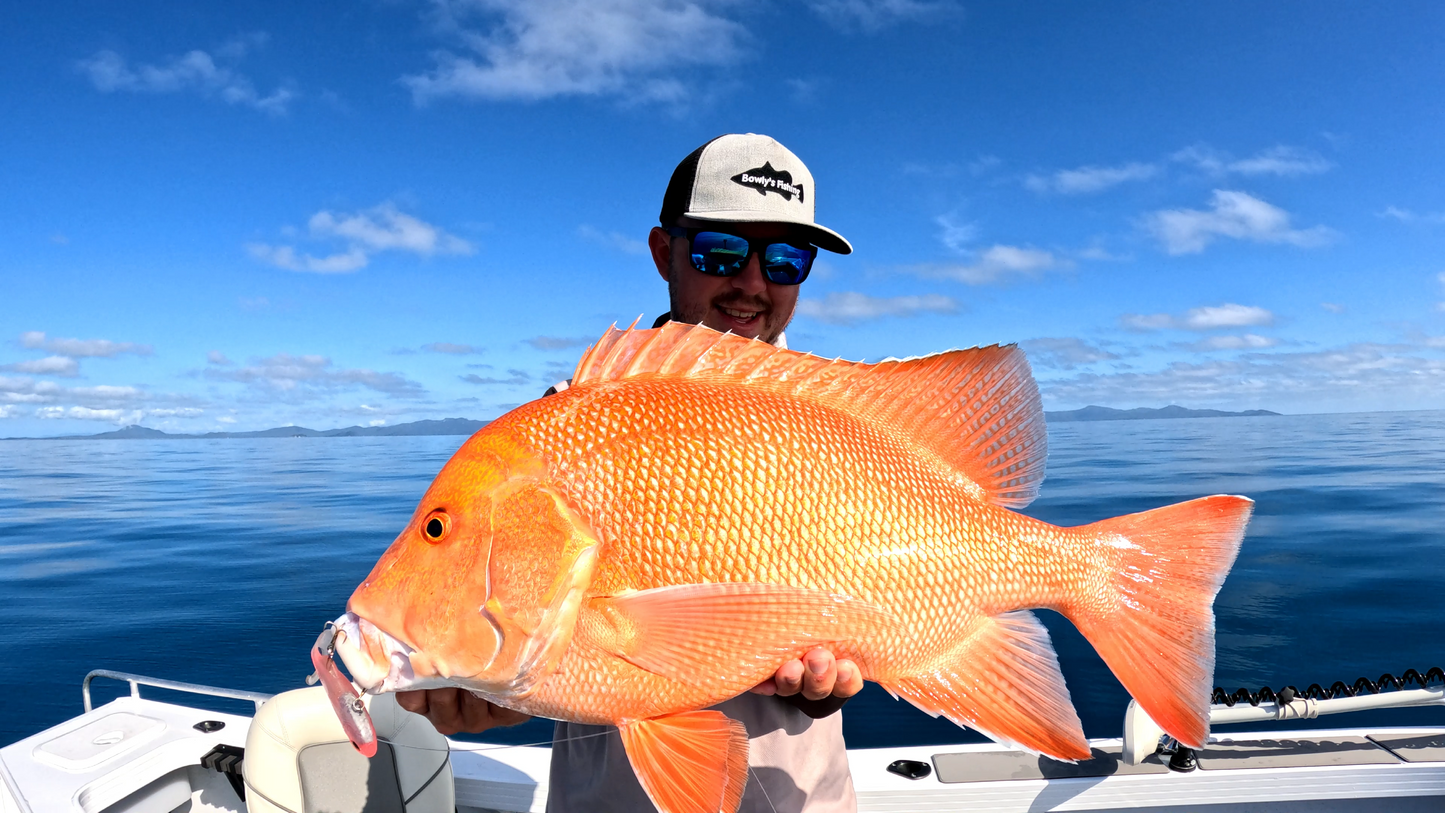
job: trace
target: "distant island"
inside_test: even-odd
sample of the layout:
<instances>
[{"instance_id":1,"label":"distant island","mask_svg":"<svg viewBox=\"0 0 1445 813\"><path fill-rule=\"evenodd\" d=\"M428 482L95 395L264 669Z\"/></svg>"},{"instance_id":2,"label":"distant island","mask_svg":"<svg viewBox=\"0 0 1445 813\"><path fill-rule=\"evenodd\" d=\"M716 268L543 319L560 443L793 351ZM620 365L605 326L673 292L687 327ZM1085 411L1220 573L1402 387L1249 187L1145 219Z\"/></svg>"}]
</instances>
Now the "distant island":
<instances>
[{"instance_id":1,"label":"distant island","mask_svg":"<svg viewBox=\"0 0 1445 813\"><path fill-rule=\"evenodd\" d=\"M169 433L136 425L127 426L121 429L93 435L44 438L60 440L197 439L272 438L377 437L449 435L472 435L491 421L458 418L426 420L386 426L357 426L328 430L318 430L297 426L286 426L263 430L242 432L213 432L201 434L189 434ZM18 441L26 438L10 438Z\"/></svg>"},{"instance_id":2,"label":"distant island","mask_svg":"<svg viewBox=\"0 0 1445 813\"><path fill-rule=\"evenodd\" d=\"M1161 408L1137 408L1126 410L1091 405L1080 409L1068 411L1046 412L1046 419L1051 422L1138 420L1192 418L1278 416L1282 413L1265 410L1250 410L1238 412L1223 411L1210 409L1193 409L1172 405Z\"/></svg>"},{"instance_id":3,"label":"distant island","mask_svg":"<svg viewBox=\"0 0 1445 813\"><path fill-rule=\"evenodd\" d=\"M44 439L126 440L131 439L190 439L376 437L457 435L470 436L491 421L459 418L425 420L386 426L356 426L327 430L318 430L297 426L287 426L255 431L190 434L169 433L136 425L94 435L57 437ZM1277 416L1281 413L1265 410L1234 412L1206 409L1192 409L1173 405L1162 408L1139 408L1123 410L1093 405L1070 411L1045 412L1046 419L1050 422L1137 420L1190 418ZM10 440L24 440L28 438L6 438Z\"/></svg>"}]
</instances>

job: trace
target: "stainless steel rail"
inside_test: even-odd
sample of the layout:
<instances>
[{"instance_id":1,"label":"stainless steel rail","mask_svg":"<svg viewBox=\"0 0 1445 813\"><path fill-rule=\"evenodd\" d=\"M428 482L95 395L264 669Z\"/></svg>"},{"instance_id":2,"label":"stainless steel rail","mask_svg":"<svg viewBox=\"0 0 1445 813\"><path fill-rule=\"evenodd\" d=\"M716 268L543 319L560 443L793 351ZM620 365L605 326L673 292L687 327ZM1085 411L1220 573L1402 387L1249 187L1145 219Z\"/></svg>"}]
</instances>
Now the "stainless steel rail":
<instances>
[{"instance_id":1,"label":"stainless steel rail","mask_svg":"<svg viewBox=\"0 0 1445 813\"><path fill-rule=\"evenodd\" d=\"M1374 694L1318 700L1298 697L1286 704L1262 701L1255 707L1241 702L1232 707L1217 705L1210 706L1210 724L1221 724L1275 720L1311 719L1324 715L1371 709L1445 705L1445 686L1432 686L1421 689L1388 691ZM1134 765L1156 752L1165 731L1132 699L1126 710L1123 737L1123 762Z\"/></svg>"},{"instance_id":2,"label":"stainless steel rail","mask_svg":"<svg viewBox=\"0 0 1445 813\"><path fill-rule=\"evenodd\" d=\"M128 682L131 696L137 698L141 697L139 689L141 685L202 695L250 701L254 703L257 710L273 696L269 694L188 683L108 670L92 670L84 679L82 687L84 710L89 713L92 709L90 685L94 678L101 677Z\"/></svg>"}]
</instances>

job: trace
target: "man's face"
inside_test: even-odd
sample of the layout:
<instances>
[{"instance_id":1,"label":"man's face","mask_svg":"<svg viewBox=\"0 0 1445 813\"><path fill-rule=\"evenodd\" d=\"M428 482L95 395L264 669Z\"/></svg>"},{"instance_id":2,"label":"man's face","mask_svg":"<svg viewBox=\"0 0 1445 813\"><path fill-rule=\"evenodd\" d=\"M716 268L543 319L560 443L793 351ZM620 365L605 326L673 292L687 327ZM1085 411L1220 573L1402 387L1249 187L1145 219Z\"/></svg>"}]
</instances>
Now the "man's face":
<instances>
[{"instance_id":1,"label":"man's face","mask_svg":"<svg viewBox=\"0 0 1445 813\"><path fill-rule=\"evenodd\" d=\"M659 273L668 281L672 316L675 321L705 325L713 329L773 343L791 320L797 302L799 286L773 284L763 275L758 254L753 252L741 273L732 277L716 277L696 271L689 258L690 246L686 237L672 237L660 228L654 228L648 240ZM684 219L679 225L688 228L713 228L746 238L755 246L790 238L802 240L788 224L766 223L708 224Z\"/></svg>"}]
</instances>

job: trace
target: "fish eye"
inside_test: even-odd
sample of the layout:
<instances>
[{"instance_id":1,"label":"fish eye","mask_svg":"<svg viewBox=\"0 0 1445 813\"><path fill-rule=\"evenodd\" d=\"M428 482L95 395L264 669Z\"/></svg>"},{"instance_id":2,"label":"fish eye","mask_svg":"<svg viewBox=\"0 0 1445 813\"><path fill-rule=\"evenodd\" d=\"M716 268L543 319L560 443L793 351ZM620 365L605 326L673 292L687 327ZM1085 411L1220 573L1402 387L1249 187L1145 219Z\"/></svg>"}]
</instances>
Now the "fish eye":
<instances>
[{"instance_id":1,"label":"fish eye","mask_svg":"<svg viewBox=\"0 0 1445 813\"><path fill-rule=\"evenodd\" d=\"M423 534L429 542L440 542L449 530L450 522L448 515L441 511L435 511L423 525Z\"/></svg>"}]
</instances>

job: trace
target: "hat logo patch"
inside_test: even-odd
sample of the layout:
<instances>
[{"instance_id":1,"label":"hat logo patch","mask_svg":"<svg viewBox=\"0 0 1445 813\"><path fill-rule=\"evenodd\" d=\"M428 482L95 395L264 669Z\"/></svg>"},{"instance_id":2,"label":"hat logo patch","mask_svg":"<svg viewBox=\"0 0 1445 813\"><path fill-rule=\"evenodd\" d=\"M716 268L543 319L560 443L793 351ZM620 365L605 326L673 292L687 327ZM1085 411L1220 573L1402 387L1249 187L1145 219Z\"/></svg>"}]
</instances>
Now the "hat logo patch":
<instances>
[{"instance_id":1,"label":"hat logo patch","mask_svg":"<svg viewBox=\"0 0 1445 813\"><path fill-rule=\"evenodd\" d=\"M757 190L760 195L766 196L768 192L775 192L787 201L791 201L795 195L801 204L804 199L804 187L800 184L793 184L791 172L775 170L768 161L762 167L746 170L734 176L730 180L741 185Z\"/></svg>"}]
</instances>

